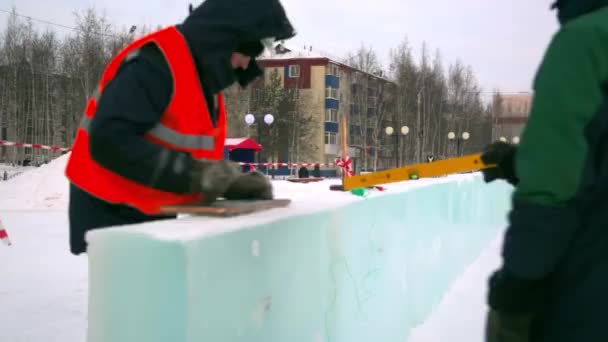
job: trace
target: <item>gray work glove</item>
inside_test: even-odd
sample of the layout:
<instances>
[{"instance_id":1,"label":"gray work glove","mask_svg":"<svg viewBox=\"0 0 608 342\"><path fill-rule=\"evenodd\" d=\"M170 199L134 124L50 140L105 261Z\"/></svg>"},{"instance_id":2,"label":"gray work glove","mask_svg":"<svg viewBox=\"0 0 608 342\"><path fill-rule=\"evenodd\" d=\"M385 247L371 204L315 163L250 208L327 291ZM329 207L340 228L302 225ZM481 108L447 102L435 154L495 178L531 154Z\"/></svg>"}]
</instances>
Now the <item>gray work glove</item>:
<instances>
[{"instance_id":1,"label":"gray work glove","mask_svg":"<svg viewBox=\"0 0 608 342\"><path fill-rule=\"evenodd\" d=\"M224 193L223 197L229 200L269 200L273 199L273 190L272 183L262 174L256 171L252 171L241 175L233 181Z\"/></svg>"},{"instance_id":2,"label":"gray work glove","mask_svg":"<svg viewBox=\"0 0 608 342\"><path fill-rule=\"evenodd\" d=\"M218 197L222 197L234 181L242 175L239 165L233 162L226 160L213 161L211 160L195 160L191 173L192 184L191 187L194 192L202 193L204 196L203 204L209 205L215 201Z\"/></svg>"}]
</instances>

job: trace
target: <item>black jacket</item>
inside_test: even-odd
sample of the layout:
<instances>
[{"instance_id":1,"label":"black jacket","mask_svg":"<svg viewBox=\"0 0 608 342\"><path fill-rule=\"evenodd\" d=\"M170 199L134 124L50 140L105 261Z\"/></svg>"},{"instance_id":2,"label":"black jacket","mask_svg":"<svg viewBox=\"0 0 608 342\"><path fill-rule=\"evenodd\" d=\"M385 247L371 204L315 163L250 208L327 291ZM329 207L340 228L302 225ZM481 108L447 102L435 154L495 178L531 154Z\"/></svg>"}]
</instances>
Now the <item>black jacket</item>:
<instances>
[{"instance_id":1,"label":"black jacket","mask_svg":"<svg viewBox=\"0 0 608 342\"><path fill-rule=\"evenodd\" d=\"M142 185L173 193L191 193L193 159L188 154L172 150L150 142L144 138L144 134L158 123L171 98L173 90L173 80L165 58L155 45L150 44L142 48L136 56L123 63L114 78L105 88L99 100L96 112L89 131L91 156L100 165ZM238 81L243 87L263 73L254 60L263 50L262 39L272 37L287 39L295 34L278 0L207 0L190 14L186 20L176 27L184 36L192 53L204 91L204 95L213 121L217 120L216 94ZM152 219L130 208L108 205L72 185L70 189L70 216L71 250L75 255L86 251L85 234L89 229L142 222ZM253 57L248 70L233 70L230 64L230 57L235 50Z\"/></svg>"}]
</instances>

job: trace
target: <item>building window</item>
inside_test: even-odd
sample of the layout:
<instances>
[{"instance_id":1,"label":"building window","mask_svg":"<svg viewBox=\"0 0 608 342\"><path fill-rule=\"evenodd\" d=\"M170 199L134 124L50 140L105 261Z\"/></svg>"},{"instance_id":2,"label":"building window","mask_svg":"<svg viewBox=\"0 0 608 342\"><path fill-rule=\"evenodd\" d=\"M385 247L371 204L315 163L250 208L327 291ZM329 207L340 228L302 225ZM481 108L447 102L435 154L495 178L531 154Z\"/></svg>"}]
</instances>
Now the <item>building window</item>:
<instances>
[{"instance_id":1,"label":"building window","mask_svg":"<svg viewBox=\"0 0 608 342\"><path fill-rule=\"evenodd\" d=\"M326 91L325 94L326 98L338 99L339 98L338 93L338 88L328 87L326 87Z\"/></svg>"},{"instance_id":2,"label":"building window","mask_svg":"<svg viewBox=\"0 0 608 342\"><path fill-rule=\"evenodd\" d=\"M328 145L337 145L337 133L331 132L325 132L325 144Z\"/></svg>"},{"instance_id":3,"label":"building window","mask_svg":"<svg viewBox=\"0 0 608 342\"><path fill-rule=\"evenodd\" d=\"M338 65L331 63L329 63L326 68L326 74L329 75L337 77L339 77L339 69Z\"/></svg>"},{"instance_id":4,"label":"building window","mask_svg":"<svg viewBox=\"0 0 608 342\"><path fill-rule=\"evenodd\" d=\"M325 121L328 122L338 122L338 110L336 109L326 109L325 114Z\"/></svg>"},{"instance_id":5,"label":"building window","mask_svg":"<svg viewBox=\"0 0 608 342\"><path fill-rule=\"evenodd\" d=\"M300 66L298 65L290 65L289 68L289 77L292 78L299 78L300 76Z\"/></svg>"}]
</instances>

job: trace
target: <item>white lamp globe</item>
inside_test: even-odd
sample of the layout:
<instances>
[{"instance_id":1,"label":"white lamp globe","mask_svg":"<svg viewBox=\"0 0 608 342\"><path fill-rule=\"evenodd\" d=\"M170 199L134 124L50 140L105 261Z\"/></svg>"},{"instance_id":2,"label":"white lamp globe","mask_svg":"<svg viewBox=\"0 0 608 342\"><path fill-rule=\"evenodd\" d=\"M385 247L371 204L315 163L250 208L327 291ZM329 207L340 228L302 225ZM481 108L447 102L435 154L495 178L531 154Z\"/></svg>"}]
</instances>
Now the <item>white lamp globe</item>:
<instances>
[{"instance_id":1,"label":"white lamp globe","mask_svg":"<svg viewBox=\"0 0 608 342\"><path fill-rule=\"evenodd\" d=\"M389 126L385 129L386 134L390 136L391 135L395 132L394 131L393 127Z\"/></svg>"},{"instance_id":2,"label":"white lamp globe","mask_svg":"<svg viewBox=\"0 0 608 342\"><path fill-rule=\"evenodd\" d=\"M515 136L512 140L513 144L519 144L520 140L521 139L517 136Z\"/></svg>"},{"instance_id":3,"label":"white lamp globe","mask_svg":"<svg viewBox=\"0 0 608 342\"><path fill-rule=\"evenodd\" d=\"M255 122L255 118L253 114L247 114L245 117L245 121L247 125L251 125Z\"/></svg>"},{"instance_id":4,"label":"white lamp globe","mask_svg":"<svg viewBox=\"0 0 608 342\"><path fill-rule=\"evenodd\" d=\"M499 141L500 140L502 142L507 142L507 139L504 137L500 137Z\"/></svg>"},{"instance_id":5,"label":"white lamp globe","mask_svg":"<svg viewBox=\"0 0 608 342\"><path fill-rule=\"evenodd\" d=\"M269 125L271 125L274 121L274 116L271 114L266 114L264 117L264 122Z\"/></svg>"},{"instance_id":6,"label":"white lamp globe","mask_svg":"<svg viewBox=\"0 0 608 342\"><path fill-rule=\"evenodd\" d=\"M468 140L470 138L470 134L468 132L464 132L462 135L463 140Z\"/></svg>"},{"instance_id":7,"label":"white lamp globe","mask_svg":"<svg viewBox=\"0 0 608 342\"><path fill-rule=\"evenodd\" d=\"M403 135L407 135L409 132L409 128L408 126L404 126L401 128L401 132Z\"/></svg>"},{"instance_id":8,"label":"white lamp globe","mask_svg":"<svg viewBox=\"0 0 608 342\"><path fill-rule=\"evenodd\" d=\"M456 138L456 134L453 132L449 132L448 135L448 139L452 140Z\"/></svg>"}]
</instances>

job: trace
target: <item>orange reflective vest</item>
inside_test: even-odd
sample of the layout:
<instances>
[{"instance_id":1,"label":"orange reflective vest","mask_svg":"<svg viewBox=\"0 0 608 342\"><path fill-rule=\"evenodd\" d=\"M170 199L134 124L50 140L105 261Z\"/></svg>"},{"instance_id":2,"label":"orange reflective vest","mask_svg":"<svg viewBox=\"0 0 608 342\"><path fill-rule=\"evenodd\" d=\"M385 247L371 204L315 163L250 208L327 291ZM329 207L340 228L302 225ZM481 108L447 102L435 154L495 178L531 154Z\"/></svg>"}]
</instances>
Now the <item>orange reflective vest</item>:
<instances>
[{"instance_id":1,"label":"orange reflective vest","mask_svg":"<svg viewBox=\"0 0 608 342\"><path fill-rule=\"evenodd\" d=\"M98 100L103 92L104 86L113 79L121 63L147 43L155 43L164 55L173 76L173 96L158 125L145 134L145 138L152 142L174 150L188 152L194 158L201 159L218 160L222 159L226 133L226 118L223 95L218 95L218 115L217 126L213 126L191 53L183 36L175 27L169 27L136 40L120 52L109 64L105 70L94 94L89 98L84 115L78 130L66 171L66 176L72 183L90 194L110 203L129 205L147 214L159 214L161 206L191 203L202 200L202 194L179 194L162 191L137 183L103 167L93 160L89 151L89 129L91 121L94 117Z\"/></svg>"}]
</instances>

